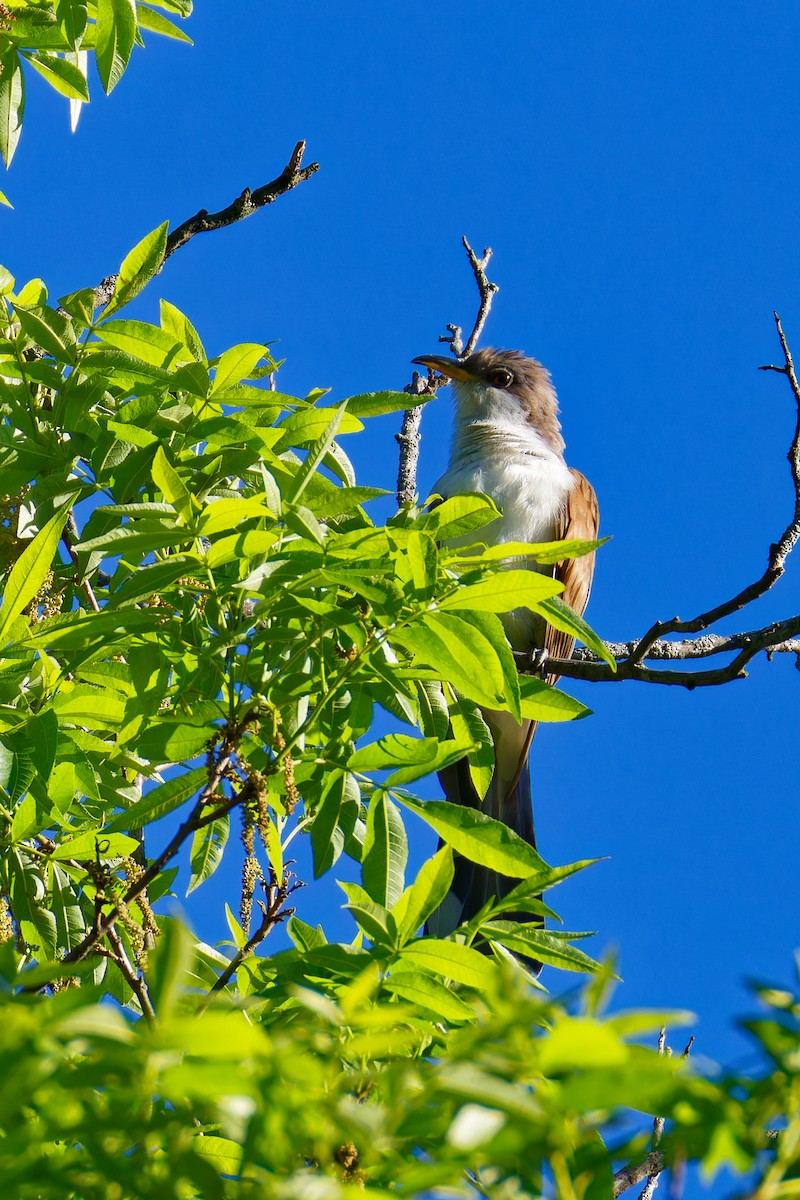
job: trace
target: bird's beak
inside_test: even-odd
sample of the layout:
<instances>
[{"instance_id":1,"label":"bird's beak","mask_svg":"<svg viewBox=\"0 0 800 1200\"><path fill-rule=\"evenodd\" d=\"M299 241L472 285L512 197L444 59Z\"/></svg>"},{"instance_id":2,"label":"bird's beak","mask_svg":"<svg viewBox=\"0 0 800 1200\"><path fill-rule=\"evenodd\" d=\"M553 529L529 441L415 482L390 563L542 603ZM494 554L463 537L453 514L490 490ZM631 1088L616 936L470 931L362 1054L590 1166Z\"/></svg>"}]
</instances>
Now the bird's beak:
<instances>
[{"instance_id":1,"label":"bird's beak","mask_svg":"<svg viewBox=\"0 0 800 1200\"><path fill-rule=\"evenodd\" d=\"M438 371L447 377L457 381L468 381L474 378L459 362L446 356L432 355L425 355L412 359L412 362Z\"/></svg>"}]
</instances>

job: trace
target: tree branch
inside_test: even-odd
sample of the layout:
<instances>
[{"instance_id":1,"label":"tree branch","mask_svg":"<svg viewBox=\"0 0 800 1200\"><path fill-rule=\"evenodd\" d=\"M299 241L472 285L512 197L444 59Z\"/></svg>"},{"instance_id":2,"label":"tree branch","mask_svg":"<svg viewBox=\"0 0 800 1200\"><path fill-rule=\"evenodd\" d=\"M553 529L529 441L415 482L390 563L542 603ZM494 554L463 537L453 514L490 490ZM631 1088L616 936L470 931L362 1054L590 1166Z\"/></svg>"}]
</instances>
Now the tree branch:
<instances>
[{"instance_id":1,"label":"tree branch","mask_svg":"<svg viewBox=\"0 0 800 1200\"><path fill-rule=\"evenodd\" d=\"M204 811L217 792L230 766L235 747L234 741L225 740L222 745L215 765L189 816L180 826L168 845L141 875L127 889L122 899L123 905L128 905L153 882L167 864L178 852L183 843L196 831L208 825L254 794L254 786L248 779L239 791L209 812ZM78 945L64 955L63 962L77 962L86 957L113 928L120 914L116 906L104 918L99 919Z\"/></svg>"},{"instance_id":2,"label":"tree branch","mask_svg":"<svg viewBox=\"0 0 800 1200\"><path fill-rule=\"evenodd\" d=\"M638 1163L626 1165L613 1175L613 1197L618 1197L625 1191L664 1169L665 1162L663 1153L659 1151L652 1151Z\"/></svg>"},{"instance_id":3,"label":"tree branch","mask_svg":"<svg viewBox=\"0 0 800 1200\"><path fill-rule=\"evenodd\" d=\"M677 616L665 622L657 621L637 644L628 658L632 665L639 663L647 656L650 646L670 633L697 633L745 607L771 589L784 572L787 558L800 537L800 389L791 352L778 313L774 311L773 315L784 358L784 367L768 365L759 369L775 371L787 376L796 405L796 424L794 436L787 457L789 462L794 490L794 509L792 517L786 528L776 542L770 546L767 566L761 577L728 600L686 622Z\"/></svg>"},{"instance_id":4,"label":"tree branch","mask_svg":"<svg viewBox=\"0 0 800 1200\"><path fill-rule=\"evenodd\" d=\"M447 324L448 334L439 336L438 342L448 344L456 357L460 359L468 357L473 351L482 332L489 314L494 296L499 289L498 285L489 281L485 272L492 255L492 248L485 247L482 258L478 258L465 236L462 240L479 292L479 310L465 347L463 343L461 326ZM405 410L401 432L395 436L400 448L397 488L397 501L399 506L413 503L417 492L416 478L421 436L419 430L422 414L422 406ZM415 371L412 376L412 381L404 390L411 394L419 396L432 396L449 381L429 369L426 378Z\"/></svg>"},{"instance_id":5,"label":"tree branch","mask_svg":"<svg viewBox=\"0 0 800 1200\"><path fill-rule=\"evenodd\" d=\"M114 928L110 928L107 933L108 939L113 951L113 959L138 1000L144 1016L149 1023L155 1019L155 1014L150 997L146 981L140 975L127 956L118 931Z\"/></svg>"},{"instance_id":6,"label":"tree branch","mask_svg":"<svg viewBox=\"0 0 800 1200\"><path fill-rule=\"evenodd\" d=\"M215 213L202 209L194 216L185 221L168 235L164 261L199 233L212 231L227 227L251 215L308 179L319 170L319 163L315 162L302 168L302 161L307 142L302 140L297 142L286 166L279 176L253 191L247 188L225 208ZM108 303L114 291L118 276L114 274L104 278L94 290L96 306L101 307Z\"/></svg>"},{"instance_id":7,"label":"tree branch","mask_svg":"<svg viewBox=\"0 0 800 1200\"><path fill-rule=\"evenodd\" d=\"M800 614L774 622L760 629L725 635L705 633L708 627L744 608L769 591L784 573L789 555L800 538L800 387L791 352L778 314L773 313L784 358L785 366L768 365L759 369L774 371L787 376L795 403L796 415L795 431L787 456L789 462L794 494L793 514L786 528L769 549L767 567L761 576L730 599L689 620L674 619L655 622L643 637L627 642L604 642L617 664L616 671L589 649L576 649L569 660L544 656L540 650L514 654L520 671L602 682L630 680L682 687L688 690L703 686L715 686L746 677L745 667L757 654L794 653L800 669ZM689 661L728 652L735 655L724 667L695 671L644 667L647 660ZM702 635L680 641L666 640L676 632Z\"/></svg>"},{"instance_id":8,"label":"tree branch","mask_svg":"<svg viewBox=\"0 0 800 1200\"><path fill-rule=\"evenodd\" d=\"M267 890L268 903L259 902L263 914L261 923L243 946L239 948L226 967L215 982L197 1011L197 1015L201 1015L209 1005L211 998L225 987L244 961L249 958L277 924L294 913L294 908L283 909L283 906L290 895L303 885L296 881L290 885L290 875L286 872L280 884L277 884L274 871L270 868L271 882Z\"/></svg>"},{"instance_id":9,"label":"tree branch","mask_svg":"<svg viewBox=\"0 0 800 1200\"><path fill-rule=\"evenodd\" d=\"M740 651L725 667L696 672L645 667L638 657L639 642L604 643L618 663L616 672L593 652L584 648L576 649L569 660L547 656L543 658L540 652L513 652L519 670L524 673L550 674L593 682L618 682L629 680L682 687L688 690L703 686L715 686L746 677L745 665L759 653L794 653L800 659L800 614L757 630L728 635L705 634L698 638L675 642L659 640L649 646L644 656L648 660L687 661L701 659L720 653Z\"/></svg>"}]
</instances>

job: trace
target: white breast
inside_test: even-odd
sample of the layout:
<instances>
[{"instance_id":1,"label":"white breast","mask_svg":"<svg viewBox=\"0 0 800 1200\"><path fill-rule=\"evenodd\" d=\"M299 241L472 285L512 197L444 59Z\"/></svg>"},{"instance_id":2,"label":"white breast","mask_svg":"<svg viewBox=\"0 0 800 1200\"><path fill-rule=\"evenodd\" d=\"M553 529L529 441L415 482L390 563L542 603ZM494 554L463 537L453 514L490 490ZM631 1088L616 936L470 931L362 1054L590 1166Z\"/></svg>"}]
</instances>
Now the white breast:
<instances>
[{"instance_id":1,"label":"white breast","mask_svg":"<svg viewBox=\"0 0 800 1200\"><path fill-rule=\"evenodd\" d=\"M456 428L450 466L433 488L444 497L477 491L490 496L502 511L502 516L490 524L458 540L458 544L485 542L492 545L515 541L533 543L555 540L559 533L563 508L575 481L563 458L552 449L533 428L516 422L494 421L475 422ZM530 643L532 620L527 610L517 610L503 619L509 638L514 645L521 646ZM551 567L534 568L551 574Z\"/></svg>"}]
</instances>

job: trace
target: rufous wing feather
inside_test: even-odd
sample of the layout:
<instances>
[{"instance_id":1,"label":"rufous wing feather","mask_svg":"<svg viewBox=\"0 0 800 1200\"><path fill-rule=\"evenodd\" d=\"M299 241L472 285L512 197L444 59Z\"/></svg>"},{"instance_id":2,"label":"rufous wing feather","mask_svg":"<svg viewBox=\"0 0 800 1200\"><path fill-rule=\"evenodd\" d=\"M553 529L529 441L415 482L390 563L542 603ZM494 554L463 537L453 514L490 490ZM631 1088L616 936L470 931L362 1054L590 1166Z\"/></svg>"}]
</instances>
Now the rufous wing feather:
<instances>
[{"instance_id":1,"label":"rufous wing feather","mask_svg":"<svg viewBox=\"0 0 800 1200\"><path fill-rule=\"evenodd\" d=\"M567 539L596 540L599 526L599 509L596 495L590 483L580 472L572 468L571 472L576 481L562 512L561 526L557 534L558 540ZM556 566L555 578L565 584L561 597L579 616L584 614L589 598L595 563L595 554L592 552L579 558L564 560ZM545 647L549 656L566 659L571 657L575 640L570 635L554 629L548 624L545 637ZM555 682L555 677L548 676L549 682Z\"/></svg>"}]
</instances>

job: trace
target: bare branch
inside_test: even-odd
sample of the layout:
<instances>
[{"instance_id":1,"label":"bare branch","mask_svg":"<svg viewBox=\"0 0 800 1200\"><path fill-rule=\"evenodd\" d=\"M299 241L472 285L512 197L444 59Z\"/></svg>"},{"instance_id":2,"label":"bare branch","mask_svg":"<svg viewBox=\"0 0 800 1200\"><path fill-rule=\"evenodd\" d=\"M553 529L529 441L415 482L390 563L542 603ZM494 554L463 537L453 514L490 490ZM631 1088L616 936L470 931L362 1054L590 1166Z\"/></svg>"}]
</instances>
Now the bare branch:
<instances>
[{"instance_id":1,"label":"bare branch","mask_svg":"<svg viewBox=\"0 0 800 1200\"><path fill-rule=\"evenodd\" d=\"M659 1151L653 1151L638 1163L626 1165L614 1174L613 1181L613 1197L617 1197L630 1188L635 1186L653 1174L663 1170L665 1164L664 1155Z\"/></svg>"},{"instance_id":2,"label":"bare branch","mask_svg":"<svg viewBox=\"0 0 800 1200\"><path fill-rule=\"evenodd\" d=\"M483 255L479 260L465 236L462 236L462 243L467 253L479 291L480 300L479 309L474 326L462 353L458 353L458 357L466 358L473 352L480 337L489 315L494 296L499 289L498 285L489 281L485 272L492 255L492 250L488 247L484 249Z\"/></svg>"},{"instance_id":3,"label":"bare branch","mask_svg":"<svg viewBox=\"0 0 800 1200\"><path fill-rule=\"evenodd\" d=\"M679 686L689 690L703 686L715 686L746 677L745 665L758 654L794 653L800 659L800 614L757 630L728 635L705 634L698 638L675 642L660 640L650 645L644 657L649 660L684 661L702 659L716 654L738 651L736 657L723 667L701 671L691 671L650 668L635 660L634 653L638 648L639 642L604 643L618 663L616 672L593 652L584 648L575 649L570 660L548 657L544 659L536 652L513 652L519 671L541 675L546 661L546 673L593 682L617 682L632 680L655 684Z\"/></svg>"},{"instance_id":4,"label":"bare branch","mask_svg":"<svg viewBox=\"0 0 800 1200\"><path fill-rule=\"evenodd\" d=\"M108 939L113 951L113 959L138 1000L143 1014L148 1022L152 1022L155 1018L155 1012L151 1002L146 981L139 973L126 954L120 935L116 928L110 928L107 933Z\"/></svg>"},{"instance_id":5,"label":"bare branch","mask_svg":"<svg viewBox=\"0 0 800 1200\"><path fill-rule=\"evenodd\" d=\"M207 996L198 1009L198 1015L205 1011L212 997L225 987L244 961L251 956L276 925L292 915L296 909L283 907L288 897L296 890L303 885L297 881L290 883L290 873L285 874L280 884L277 884L274 872L270 869L271 883L267 889L268 903L259 902L263 914L261 923L243 946L239 948L210 990Z\"/></svg>"},{"instance_id":6,"label":"bare branch","mask_svg":"<svg viewBox=\"0 0 800 1200\"><path fill-rule=\"evenodd\" d=\"M164 261L199 233L213 231L229 226L253 214L311 177L319 168L319 163L315 162L305 167L301 165L307 142L302 140L297 142L286 166L278 177L253 191L247 188L225 208L215 213L202 209L194 216L185 221L170 233L167 242ZM107 277L94 289L96 306L101 307L108 303L114 291L117 279L115 274Z\"/></svg>"},{"instance_id":7,"label":"bare branch","mask_svg":"<svg viewBox=\"0 0 800 1200\"><path fill-rule=\"evenodd\" d=\"M638 643L628 658L633 666L646 658L651 645L665 636L674 633L697 633L745 607L771 589L784 572L787 558L800 537L800 388L791 352L778 313L773 312L774 319L785 361L784 367L768 366L761 368L785 374L789 382L796 405L796 424L794 436L787 457L789 462L794 490L794 512L786 528L776 542L770 546L767 566L762 576L730 599L688 621L676 617L665 622L657 621Z\"/></svg>"},{"instance_id":8,"label":"bare branch","mask_svg":"<svg viewBox=\"0 0 800 1200\"><path fill-rule=\"evenodd\" d=\"M448 344L456 357L460 359L467 357L472 353L483 330L490 311L494 295L499 289L498 285L489 281L486 275L486 268L492 256L492 248L485 248L483 255L479 260L466 237L462 235L462 243L466 251L479 290L479 310L471 332L464 347L461 327L453 324L446 325L449 333L438 338L440 343ZM419 432L422 414L422 407L405 410L401 432L395 436L400 448L397 490L398 505L412 504L417 494L417 469L421 436ZM403 390L417 396L432 396L449 381L429 368L426 379L415 371L412 376L412 383Z\"/></svg>"},{"instance_id":9,"label":"bare branch","mask_svg":"<svg viewBox=\"0 0 800 1200\"><path fill-rule=\"evenodd\" d=\"M214 767L188 818L180 825L176 833L163 851L137 879L131 882L122 899L123 905L128 905L150 886L166 865L177 853L186 840L197 830L203 828L228 812L253 794L255 788L249 780L244 783L240 791L208 811L208 804L214 800L230 766L235 747L234 742L226 739L222 744ZM76 947L64 955L63 962L78 962L90 954L114 926L120 914L117 906L104 917L99 915L93 927Z\"/></svg>"}]
</instances>

